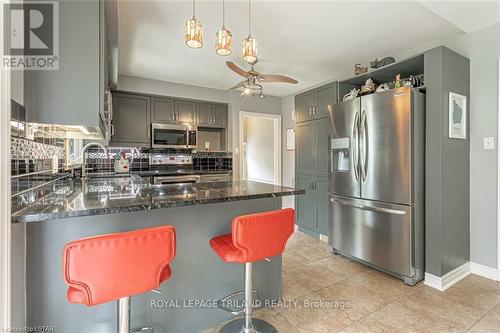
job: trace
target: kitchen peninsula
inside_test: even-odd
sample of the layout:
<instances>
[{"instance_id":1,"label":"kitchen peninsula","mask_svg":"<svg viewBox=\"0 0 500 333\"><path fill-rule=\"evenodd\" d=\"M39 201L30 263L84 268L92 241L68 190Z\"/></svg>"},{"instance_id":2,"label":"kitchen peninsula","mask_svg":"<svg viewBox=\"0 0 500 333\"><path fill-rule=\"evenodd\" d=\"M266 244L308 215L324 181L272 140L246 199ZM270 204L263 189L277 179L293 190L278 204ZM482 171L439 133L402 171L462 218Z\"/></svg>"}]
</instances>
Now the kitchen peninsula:
<instances>
[{"instance_id":1,"label":"kitchen peninsula","mask_svg":"<svg viewBox=\"0 0 500 333\"><path fill-rule=\"evenodd\" d=\"M95 235L132 230L162 225L175 225L177 236L177 254L172 266L172 278L160 286L162 294L148 293L132 297L132 326L152 325L160 332L197 332L231 318L230 314L214 307L154 307L160 299L162 304L190 304L195 301L211 301L220 299L234 291L243 290L242 267L238 265L227 265L211 251L208 242L213 236L230 232L232 218L239 215L272 210L281 208L281 197L305 193L301 190L249 181L218 182L208 183L165 185L151 185L147 179L133 175L70 180L58 190L31 205L16 212L12 217L13 224L25 223L27 239L26 252L27 324L31 326L40 325L54 326L54 332L69 332L78 327L77 332L110 332L115 330L116 320L116 304L112 302L93 307L70 304L66 298L66 288L61 271L62 250L65 244L72 240ZM281 257L276 257L254 264L254 286L262 300L281 298L282 276Z\"/></svg>"}]
</instances>

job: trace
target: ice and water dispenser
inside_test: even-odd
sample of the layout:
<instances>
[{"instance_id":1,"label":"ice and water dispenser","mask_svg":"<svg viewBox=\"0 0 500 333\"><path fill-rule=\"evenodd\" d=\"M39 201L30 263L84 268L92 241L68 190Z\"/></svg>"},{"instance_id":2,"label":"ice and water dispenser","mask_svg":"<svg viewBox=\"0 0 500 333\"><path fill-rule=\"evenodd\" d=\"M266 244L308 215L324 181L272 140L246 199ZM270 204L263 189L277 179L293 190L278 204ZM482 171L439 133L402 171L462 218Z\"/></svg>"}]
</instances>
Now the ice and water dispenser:
<instances>
[{"instance_id":1,"label":"ice and water dispenser","mask_svg":"<svg viewBox=\"0 0 500 333\"><path fill-rule=\"evenodd\" d=\"M347 136L346 138L341 138L331 139L330 145L331 149L331 172L338 171L349 171L350 167L350 140Z\"/></svg>"}]
</instances>

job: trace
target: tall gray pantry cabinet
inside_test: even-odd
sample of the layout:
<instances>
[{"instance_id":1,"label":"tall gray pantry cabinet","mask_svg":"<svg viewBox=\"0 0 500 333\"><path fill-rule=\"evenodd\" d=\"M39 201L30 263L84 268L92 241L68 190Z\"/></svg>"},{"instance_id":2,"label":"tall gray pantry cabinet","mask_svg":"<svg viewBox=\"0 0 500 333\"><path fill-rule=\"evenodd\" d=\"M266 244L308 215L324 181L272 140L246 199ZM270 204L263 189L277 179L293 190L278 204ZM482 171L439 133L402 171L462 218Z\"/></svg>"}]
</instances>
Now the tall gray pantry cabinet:
<instances>
[{"instance_id":1,"label":"tall gray pantry cabinet","mask_svg":"<svg viewBox=\"0 0 500 333\"><path fill-rule=\"evenodd\" d=\"M337 102L337 81L329 84L310 90L295 96L295 107L296 117L295 136L296 140L295 151L295 169L296 187L306 191L306 195L296 196L296 221L301 230L315 236L328 234L328 140L330 129L329 113L333 104Z\"/></svg>"}]
</instances>

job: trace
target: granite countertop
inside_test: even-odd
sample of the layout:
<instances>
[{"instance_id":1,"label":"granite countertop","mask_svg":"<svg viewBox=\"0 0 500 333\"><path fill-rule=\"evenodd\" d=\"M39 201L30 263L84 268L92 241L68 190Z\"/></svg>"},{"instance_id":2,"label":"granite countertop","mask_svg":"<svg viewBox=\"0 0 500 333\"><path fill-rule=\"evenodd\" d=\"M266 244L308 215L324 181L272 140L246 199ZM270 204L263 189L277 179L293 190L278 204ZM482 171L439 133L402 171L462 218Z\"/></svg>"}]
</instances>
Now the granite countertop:
<instances>
[{"instance_id":1,"label":"granite countertop","mask_svg":"<svg viewBox=\"0 0 500 333\"><path fill-rule=\"evenodd\" d=\"M122 213L147 210L226 202L301 194L306 192L302 190L250 181L239 181L170 185L151 185L146 179L133 174L127 177L94 178L70 180L59 189L27 207L15 212L12 216L12 223L49 221L64 218Z\"/></svg>"}]
</instances>

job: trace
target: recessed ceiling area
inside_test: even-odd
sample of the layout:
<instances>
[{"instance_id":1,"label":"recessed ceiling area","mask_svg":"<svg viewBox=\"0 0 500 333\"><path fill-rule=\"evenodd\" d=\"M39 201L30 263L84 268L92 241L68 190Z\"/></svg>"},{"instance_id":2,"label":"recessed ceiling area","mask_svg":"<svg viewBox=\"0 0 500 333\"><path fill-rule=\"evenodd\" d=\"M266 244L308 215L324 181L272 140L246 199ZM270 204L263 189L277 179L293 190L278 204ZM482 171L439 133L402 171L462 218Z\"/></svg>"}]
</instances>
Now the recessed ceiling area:
<instances>
[{"instance_id":1,"label":"recessed ceiling area","mask_svg":"<svg viewBox=\"0 0 500 333\"><path fill-rule=\"evenodd\" d=\"M264 84L264 93L268 95L283 96L338 77L351 74L354 64L358 62L366 64L375 57L393 56L424 43L461 31L456 26L415 1L252 1L252 35L258 40L259 61L255 69L262 73L282 74L290 76L300 81L297 85L278 83ZM226 1L226 27L233 33L233 54L225 58L215 54L215 34L222 24L222 1L196 1L196 16L204 26L204 46L200 49L188 49L184 43L184 22L192 16L192 1L119 1L119 74L219 89L228 89L243 79L227 68L225 63L228 59L246 70L250 67L241 61L241 42L248 34L248 1Z\"/></svg>"}]
</instances>

